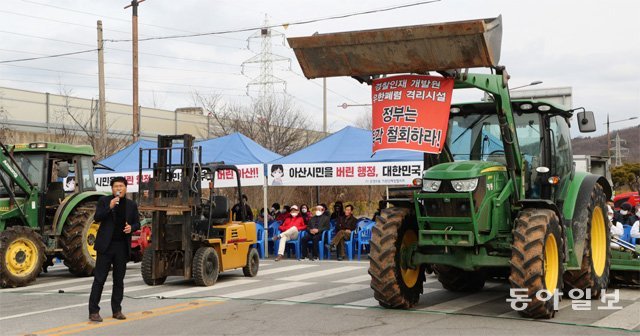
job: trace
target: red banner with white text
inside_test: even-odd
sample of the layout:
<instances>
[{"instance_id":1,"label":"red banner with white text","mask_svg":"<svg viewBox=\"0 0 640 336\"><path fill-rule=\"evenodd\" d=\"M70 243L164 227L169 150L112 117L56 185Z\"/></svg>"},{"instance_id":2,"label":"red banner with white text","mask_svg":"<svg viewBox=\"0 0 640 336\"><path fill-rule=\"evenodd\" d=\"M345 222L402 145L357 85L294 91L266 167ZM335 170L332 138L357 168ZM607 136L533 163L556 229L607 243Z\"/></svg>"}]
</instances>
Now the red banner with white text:
<instances>
[{"instance_id":1,"label":"red banner with white text","mask_svg":"<svg viewBox=\"0 0 640 336\"><path fill-rule=\"evenodd\" d=\"M403 75L391 77L375 79L372 85L372 110L373 152L390 149L400 149L431 153L440 153L444 146L448 125L449 114L454 83L454 79L433 76L415 75Z\"/></svg>"}]
</instances>

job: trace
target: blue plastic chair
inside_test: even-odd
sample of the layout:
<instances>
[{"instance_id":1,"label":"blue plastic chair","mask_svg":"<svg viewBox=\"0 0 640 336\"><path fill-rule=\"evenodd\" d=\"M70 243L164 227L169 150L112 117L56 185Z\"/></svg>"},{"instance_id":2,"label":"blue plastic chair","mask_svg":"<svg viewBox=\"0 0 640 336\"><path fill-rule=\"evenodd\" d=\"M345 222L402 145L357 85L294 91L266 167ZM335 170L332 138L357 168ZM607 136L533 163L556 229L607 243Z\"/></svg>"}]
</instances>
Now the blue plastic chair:
<instances>
[{"instance_id":1,"label":"blue plastic chair","mask_svg":"<svg viewBox=\"0 0 640 336\"><path fill-rule=\"evenodd\" d=\"M260 258L264 258L264 248L266 241L265 232L264 227L262 222L256 222L256 226L257 242L258 243L254 244L258 251L259 255Z\"/></svg>"},{"instance_id":2,"label":"blue plastic chair","mask_svg":"<svg viewBox=\"0 0 640 336\"><path fill-rule=\"evenodd\" d=\"M318 244L318 249L319 257L318 255L319 260L323 260L324 258L324 231ZM307 248L312 248L313 246L313 242L314 241L310 240L307 243ZM302 245L302 238L308 234L305 230L304 233L300 239ZM303 247L301 244L301 248Z\"/></svg>"},{"instance_id":3,"label":"blue plastic chair","mask_svg":"<svg viewBox=\"0 0 640 336\"><path fill-rule=\"evenodd\" d=\"M349 240L345 240L345 248L347 256L349 260L353 260L353 253L358 245L358 236L360 231L366 228L370 221L368 220L358 220L356 230L351 232Z\"/></svg>"},{"instance_id":4,"label":"blue plastic chair","mask_svg":"<svg viewBox=\"0 0 640 336\"><path fill-rule=\"evenodd\" d=\"M304 235L305 235L306 231L303 231L298 233L298 238L294 240L287 240L286 244L289 245L293 245L293 248L297 259L299 260L301 257L301 240ZM274 254L276 254L279 247L280 242L281 244L281 239L274 241ZM288 257L290 257L290 250L287 250L287 246L285 246L285 253L286 251ZM280 231L278 230L277 234L280 234Z\"/></svg>"},{"instance_id":5,"label":"blue plastic chair","mask_svg":"<svg viewBox=\"0 0 640 336\"><path fill-rule=\"evenodd\" d=\"M274 246L273 237L280 233L278 228L281 224L281 222L279 221L273 221L268 224L267 244L268 244L269 253L274 254L275 251Z\"/></svg>"},{"instance_id":6,"label":"blue plastic chair","mask_svg":"<svg viewBox=\"0 0 640 336\"><path fill-rule=\"evenodd\" d=\"M375 226L375 222L369 221L366 222L365 226L358 231L357 238L357 248L358 262L361 258L361 253L368 245L370 251L370 243L372 232L372 228Z\"/></svg>"},{"instance_id":7,"label":"blue plastic chair","mask_svg":"<svg viewBox=\"0 0 640 336\"><path fill-rule=\"evenodd\" d=\"M628 225L623 225L624 232L622 236L621 237L622 240L632 243L630 233L632 226Z\"/></svg>"}]
</instances>

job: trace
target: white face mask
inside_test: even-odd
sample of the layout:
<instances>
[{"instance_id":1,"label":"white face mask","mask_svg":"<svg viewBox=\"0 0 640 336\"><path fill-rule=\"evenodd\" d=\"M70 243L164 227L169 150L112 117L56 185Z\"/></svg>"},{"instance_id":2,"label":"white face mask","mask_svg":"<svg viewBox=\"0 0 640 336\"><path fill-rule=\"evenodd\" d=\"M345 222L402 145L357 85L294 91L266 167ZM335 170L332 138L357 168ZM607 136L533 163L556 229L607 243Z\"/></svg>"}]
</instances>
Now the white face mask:
<instances>
[{"instance_id":1,"label":"white face mask","mask_svg":"<svg viewBox=\"0 0 640 336\"><path fill-rule=\"evenodd\" d=\"M636 214L636 216L640 218L640 211L637 211Z\"/></svg>"},{"instance_id":2,"label":"white face mask","mask_svg":"<svg viewBox=\"0 0 640 336\"><path fill-rule=\"evenodd\" d=\"M302 208L301 211L303 213L307 213L307 209L306 208Z\"/></svg>"},{"instance_id":3,"label":"white face mask","mask_svg":"<svg viewBox=\"0 0 640 336\"><path fill-rule=\"evenodd\" d=\"M295 217L298 216L298 212L293 212L292 211L291 216Z\"/></svg>"},{"instance_id":4,"label":"white face mask","mask_svg":"<svg viewBox=\"0 0 640 336\"><path fill-rule=\"evenodd\" d=\"M608 215L609 220L612 221L613 221L613 215Z\"/></svg>"},{"instance_id":5,"label":"white face mask","mask_svg":"<svg viewBox=\"0 0 640 336\"><path fill-rule=\"evenodd\" d=\"M620 213L621 215L626 216L628 213L628 211L626 210L621 210Z\"/></svg>"},{"instance_id":6,"label":"white face mask","mask_svg":"<svg viewBox=\"0 0 640 336\"><path fill-rule=\"evenodd\" d=\"M272 211L270 212L275 212L275 208L272 207L270 210Z\"/></svg>"},{"instance_id":7,"label":"white face mask","mask_svg":"<svg viewBox=\"0 0 640 336\"><path fill-rule=\"evenodd\" d=\"M321 216L323 213L323 212L318 210L318 211L315 212L316 217L317 216Z\"/></svg>"}]
</instances>

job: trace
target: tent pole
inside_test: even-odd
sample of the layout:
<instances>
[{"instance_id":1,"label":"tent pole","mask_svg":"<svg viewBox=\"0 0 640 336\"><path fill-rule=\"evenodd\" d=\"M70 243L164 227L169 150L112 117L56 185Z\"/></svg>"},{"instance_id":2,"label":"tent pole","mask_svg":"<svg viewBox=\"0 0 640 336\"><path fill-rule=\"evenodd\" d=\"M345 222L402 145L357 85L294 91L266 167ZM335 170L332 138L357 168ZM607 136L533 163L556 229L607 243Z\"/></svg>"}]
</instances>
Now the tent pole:
<instances>
[{"instance_id":1,"label":"tent pole","mask_svg":"<svg viewBox=\"0 0 640 336\"><path fill-rule=\"evenodd\" d=\"M268 256L268 205L267 194L268 196L267 187L268 189L267 182L267 177L265 174L264 178L263 189L263 221L265 236L264 253L265 258L269 257Z\"/></svg>"},{"instance_id":2,"label":"tent pole","mask_svg":"<svg viewBox=\"0 0 640 336\"><path fill-rule=\"evenodd\" d=\"M390 199L389 198L389 186L387 185L385 186L386 192L386 200ZM388 202L386 206L388 207Z\"/></svg>"}]
</instances>

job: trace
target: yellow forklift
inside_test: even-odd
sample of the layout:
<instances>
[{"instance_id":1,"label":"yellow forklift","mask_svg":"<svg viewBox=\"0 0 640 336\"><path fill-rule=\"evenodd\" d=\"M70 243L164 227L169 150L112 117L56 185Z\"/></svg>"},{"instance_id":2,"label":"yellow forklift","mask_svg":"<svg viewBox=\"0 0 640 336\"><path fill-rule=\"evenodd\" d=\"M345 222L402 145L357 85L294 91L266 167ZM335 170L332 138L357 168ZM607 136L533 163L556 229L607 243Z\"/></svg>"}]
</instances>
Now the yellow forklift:
<instances>
[{"instance_id":1,"label":"yellow forklift","mask_svg":"<svg viewBox=\"0 0 640 336\"><path fill-rule=\"evenodd\" d=\"M233 194L241 205L240 210L244 212L240 178L236 166L220 163L201 164L202 156L201 147L194 146L194 136L186 134L180 135L158 136L158 148L140 149L139 178L142 178L142 171L153 170L153 176L147 181L140 180L138 198L140 212L152 212L151 245L144 252L141 268L142 277L145 283L152 286L163 284L168 276L182 276L186 279L193 279L198 286L213 286L220 272L241 268L245 276L252 277L257 275L259 267L259 253L253 245L257 243L256 224L252 222L236 221L231 220L229 199L223 195L214 195L214 187L215 177L218 171L230 170L235 172L237 184ZM206 185L208 181L208 196L203 195L202 183ZM246 218L246 214L241 213L239 218Z\"/></svg>"}]
</instances>

